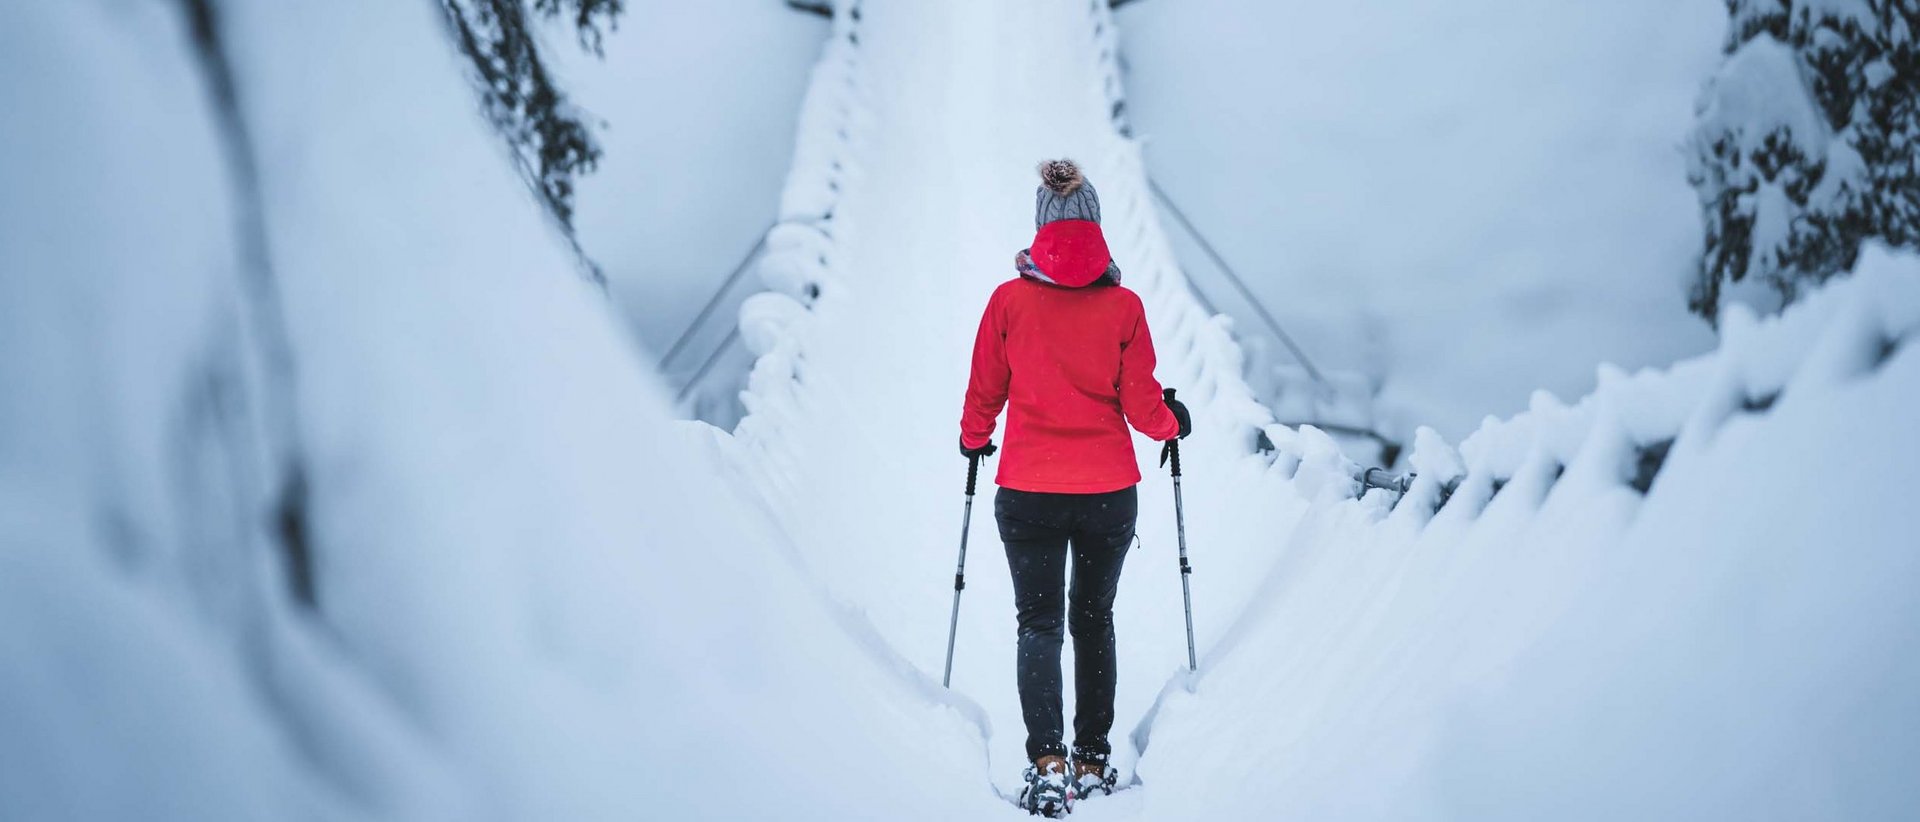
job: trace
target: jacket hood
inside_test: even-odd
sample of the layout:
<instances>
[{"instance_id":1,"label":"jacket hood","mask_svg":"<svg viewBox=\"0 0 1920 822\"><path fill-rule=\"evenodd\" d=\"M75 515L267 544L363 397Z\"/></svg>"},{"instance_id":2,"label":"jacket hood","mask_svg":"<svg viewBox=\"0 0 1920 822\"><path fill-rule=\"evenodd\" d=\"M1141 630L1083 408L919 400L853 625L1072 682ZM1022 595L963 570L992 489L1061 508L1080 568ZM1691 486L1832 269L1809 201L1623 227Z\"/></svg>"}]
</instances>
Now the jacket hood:
<instances>
[{"instance_id":1,"label":"jacket hood","mask_svg":"<svg viewBox=\"0 0 1920 822\"><path fill-rule=\"evenodd\" d=\"M1108 272L1112 259L1099 224L1089 220L1059 220L1043 225L1037 232L1028 253L1038 279L1065 287L1080 288L1091 284Z\"/></svg>"}]
</instances>

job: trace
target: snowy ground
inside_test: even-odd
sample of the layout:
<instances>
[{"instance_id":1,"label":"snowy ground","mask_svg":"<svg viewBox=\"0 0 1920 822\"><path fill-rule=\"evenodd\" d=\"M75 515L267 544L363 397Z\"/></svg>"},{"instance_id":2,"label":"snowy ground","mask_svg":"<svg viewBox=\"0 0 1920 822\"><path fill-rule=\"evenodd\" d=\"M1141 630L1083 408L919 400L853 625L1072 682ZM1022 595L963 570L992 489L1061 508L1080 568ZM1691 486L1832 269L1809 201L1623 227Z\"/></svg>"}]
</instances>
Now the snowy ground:
<instances>
[{"instance_id":1,"label":"snowy ground","mask_svg":"<svg viewBox=\"0 0 1920 822\"><path fill-rule=\"evenodd\" d=\"M1293 526L1260 599L1210 654L1201 688L1163 705L1142 767L1151 818L1904 818L1920 805L1900 766L1917 752L1908 729L1920 721L1920 604L1909 584L1920 568L1913 537L1920 523L1899 480L1920 450L1907 410L1920 388L1920 261L1872 254L1849 281L1759 328L1744 318L1714 354L1661 372L1604 376L1599 391L1569 408L1542 397L1528 413L1477 432L1456 453L1430 437L1411 458L1427 475L1388 513L1382 491L1361 502L1319 498ZM1630 487L1650 444L1672 447L1646 495ZM1436 513L1435 477L1460 476L1459 488ZM1258 793L1219 790L1244 780L1263 784Z\"/></svg>"},{"instance_id":2,"label":"snowy ground","mask_svg":"<svg viewBox=\"0 0 1920 822\"><path fill-rule=\"evenodd\" d=\"M317 537L317 611L295 608L260 524L257 481L244 470L254 386L241 377L226 172L173 6L9 5L0 32L7 61L0 99L14 116L49 127L0 131L10 185L0 228L0 324L6 392L0 442L0 818L775 818L798 806L824 819L892 815L863 794L883 752L926 764L920 787L957 817L1002 806L980 787L978 725L964 704L956 711L796 571L788 544L729 479L711 430L672 420L659 386L598 291L580 279L481 121L431 5L370 2L285 9L247 6L228 18L261 164L271 247L295 336Z\"/></svg>"},{"instance_id":3,"label":"snowy ground","mask_svg":"<svg viewBox=\"0 0 1920 822\"><path fill-rule=\"evenodd\" d=\"M1031 164L1049 154L1079 158L1101 190L1110 239L1157 332L1163 379L1192 401L1200 430L1185 446L1201 672L1186 678L1168 483L1148 469L1140 533L1119 597L1122 674L1116 743L1134 789L1081 807L1078 818L1900 818L1920 807L1904 766L1920 754L1916 517L1900 479L1920 451L1907 411L1920 396L1920 260L1882 254L1775 323L1729 318L1720 351L1657 373L1603 372L1596 394L1569 408L1547 398L1453 447L1427 431L1408 460L1422 475L1403 501L1380 491L1354 501L1351 465L1316 431L1279 428L1251 401L1225 327L1195 306L1146 195L1139 148L1113 130L1116 33L1101 3L867 1L839 18L811 78L760 295L743 312L743 332L760 357L736 432L671 420L666 394L605 300L579 278L479 118L430 5L366 1L294 8L235 6L229 25L294 342L315 509L318 609L295 606L259 521L258 394L238 305L228 172L171 4L22 4L0 12L0 108L41 128L0 132L0 494L0 818L1004 819L1021 764L1008 582L988 513L976 515L953 693L938 689L964 467L953 446L967 345L980 306L1030 232ZM1645 495L1629 483L1671 441Z\"/></svg>"}]
</instances>

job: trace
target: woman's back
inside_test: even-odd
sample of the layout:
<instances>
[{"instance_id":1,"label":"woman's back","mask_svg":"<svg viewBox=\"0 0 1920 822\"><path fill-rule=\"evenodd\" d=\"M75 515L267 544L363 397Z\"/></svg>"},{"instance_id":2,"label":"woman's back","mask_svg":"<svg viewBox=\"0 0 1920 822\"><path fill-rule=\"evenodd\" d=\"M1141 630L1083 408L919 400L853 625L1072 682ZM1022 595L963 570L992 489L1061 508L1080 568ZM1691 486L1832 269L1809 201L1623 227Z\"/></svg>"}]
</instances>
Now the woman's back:
<instances>
[{"instance_id":1,"label":"woman's back","mask_svg":"<svg viewBox=\"0 0 1920 822\"><path fill-rule=\"evenodd\" d=\"M1060 493L1102 493L1134 485L1141 480L1127 421L1155 440L1172 437L1179 425L1161 400L1151 340L1138 296L1122 286L1100 284L1075 289L1022 278L1003 283L988 302L976 341L973 366L962 423L963 433L982 441L990 435L1002 402L1008 407L1004 450L995 484L1017 490Z\"/></svg>"}]
</instances>

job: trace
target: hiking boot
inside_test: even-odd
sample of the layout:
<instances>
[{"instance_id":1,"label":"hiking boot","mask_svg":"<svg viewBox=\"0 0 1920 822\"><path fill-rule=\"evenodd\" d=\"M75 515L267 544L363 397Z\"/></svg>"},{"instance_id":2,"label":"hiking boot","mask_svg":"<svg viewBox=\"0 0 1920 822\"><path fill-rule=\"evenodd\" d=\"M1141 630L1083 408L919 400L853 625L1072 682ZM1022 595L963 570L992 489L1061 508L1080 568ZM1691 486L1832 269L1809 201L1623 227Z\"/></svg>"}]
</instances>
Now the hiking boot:
<instances>
[{"instance_id":1,"label":"hiking boot","mask_svg":"<svg viewBox=\"0 0 1920 822\"><path fill-rule=\"evenodd\" d=\"M1025 770L1026 785L1020 796L1019 805L1031 814L1051 818L1062 818L1069 812L1074 795L1071 785L1070 766L1066 758L1061 756L1042 756Z\"/></svg>"},{"instance_id":2,"label":"hiking boot","mask_svg":"<svg viewBox=\"0 0 1920 822\"><path fill-rule=\"evenodd\" d=\"M1084 799L1091 796L1112 794L1116 788L1119 772L1110 764L1108 755L1096 753L1076 751L1073 758L1073 780L1075 797Z\"/></svg>"}]
</instances>

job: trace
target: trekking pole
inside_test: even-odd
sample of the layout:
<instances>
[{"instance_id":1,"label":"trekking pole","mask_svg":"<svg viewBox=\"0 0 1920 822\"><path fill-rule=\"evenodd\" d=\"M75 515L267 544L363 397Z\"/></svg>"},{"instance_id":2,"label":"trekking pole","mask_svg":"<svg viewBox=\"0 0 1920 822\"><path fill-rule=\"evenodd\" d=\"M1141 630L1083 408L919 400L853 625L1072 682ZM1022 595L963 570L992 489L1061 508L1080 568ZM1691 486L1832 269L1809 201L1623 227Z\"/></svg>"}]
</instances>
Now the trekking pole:
<instances>
[{"instance_id":1,"label":"trekking pole","mask_svg":"<svg viewBox=\"0 0 1920 822\"><path fill-rule=\"evenodd\" d=\"M966 498L957 568L954 580L954 595L950 620L950 627L943 678L943 687L950 688L954 649L957 632L957 621L961 595L964 588L964 572L966 557L966 549L976 485L980 455L970 455L966 489Z\"/></svg>"},{"instance_id":2,"label":"trekking pole","mask_svg":"<svg viewBox=\"0 0 1920 822\"><path fill-rule=\"evenodd\" d=\"M1185 539L1179 444L1177 436L1166 441L1162 455L1162 465L1170 461L1176 508L1176 523L1178 539L1178 556L1183 596L1187 645L1190 673L1197 672L1197 666L1191 602L1190 583L1191 568L1189 564ZM1163 395L1165 400L1172 401L1175 396L1175 388L1166 388Z\"/></svg>"}]
</instances>

